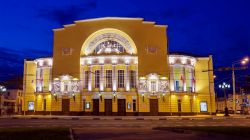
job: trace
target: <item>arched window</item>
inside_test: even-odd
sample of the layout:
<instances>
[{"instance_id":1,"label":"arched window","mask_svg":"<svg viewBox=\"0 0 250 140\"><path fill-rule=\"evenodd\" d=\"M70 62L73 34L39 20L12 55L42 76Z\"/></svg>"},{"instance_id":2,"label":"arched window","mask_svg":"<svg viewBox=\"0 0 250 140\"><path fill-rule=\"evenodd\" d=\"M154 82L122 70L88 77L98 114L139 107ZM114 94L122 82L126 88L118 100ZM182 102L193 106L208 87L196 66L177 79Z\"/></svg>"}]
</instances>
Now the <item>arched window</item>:
<instances>
[{"instance_id":1,"label":"arched window","mask_svg":"<svg viewBox=\"0 0 250 140\"><path fill-rule=\"evenodd\" d=\"M119 30L111 28L106 28L97 31L91 34L84 42L82 46L81 55L89 55L95 53L93 54L110 53L122 53L133 54L137 54L137 50L135 44L131 38L125 33Z\"/></svg>"},{"instance_id":2,"label":"arched window","mask_svg":"<svg viewBox=\"0 0 250 140\"><path fill-rule=\"evenodd\" d=\"M106 40L108 41L105 41L101 43L98 45L97 46L94 51L95 54L102 54L117 53L124 53L125 51L124 47L119 43L115 41L111 40Z\"/></svg>"}]
</instances>

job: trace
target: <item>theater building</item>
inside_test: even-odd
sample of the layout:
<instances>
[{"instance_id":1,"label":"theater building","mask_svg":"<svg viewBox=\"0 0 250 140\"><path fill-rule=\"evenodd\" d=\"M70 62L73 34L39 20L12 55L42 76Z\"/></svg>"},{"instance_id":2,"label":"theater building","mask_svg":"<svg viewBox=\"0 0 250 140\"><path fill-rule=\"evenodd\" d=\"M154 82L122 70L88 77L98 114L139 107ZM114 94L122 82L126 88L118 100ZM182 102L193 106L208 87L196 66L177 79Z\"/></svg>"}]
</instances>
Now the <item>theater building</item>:
<instances>
[{"instance_id":1,"label":"theater building","mask_svg":"<svg viewBox=\"0 0 250 140\"><path fill-rule=\"evenodd\" d=\"M58 29L54 29L54 34L53 57L28 60L24 60L24 95L23 110L25 114L91 115L181 115L204 114L211 114L215 112L215 101L212 66L212 56L202 57L197 57L190 55L175 53L170 54L168 51L167 25L157 25L153 22L144 21L142 18L111 18L103 18L75 21L74 24L66 25L62 28Z\"/></svg>"}]
</instances>

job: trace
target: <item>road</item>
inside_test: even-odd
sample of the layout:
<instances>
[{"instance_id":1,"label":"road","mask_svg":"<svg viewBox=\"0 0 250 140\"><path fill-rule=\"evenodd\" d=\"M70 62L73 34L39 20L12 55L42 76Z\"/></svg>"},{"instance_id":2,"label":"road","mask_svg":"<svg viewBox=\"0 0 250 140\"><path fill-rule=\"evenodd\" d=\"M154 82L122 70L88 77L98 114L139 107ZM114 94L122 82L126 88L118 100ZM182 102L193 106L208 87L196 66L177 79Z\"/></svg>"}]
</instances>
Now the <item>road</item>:
<instances>
[{"instance_id":1,"label":"road","mask_svg":"<svg viewBox=\"0 0 250 140\"><path fill-rule=\"evenodd\" d=\"M179 133L168 131L152 130L153 127L164 127L187 126L250 126L250 119L215 119L217 120L209 119L201 119L191 120L187 119L181 120L177 119L163 120L108 120L78 119L43 119L39 118L31 119L23 118L13 119L9 118L0 119L0 128L21 128L25 127L29 128L38 127L63 127L72 128L76 140L100 139L102 140L109 139L123 140L124 139L135 139L142 140L146 139L148 140L152 139L165 140L186 140L190 139L195 140L208 140L210 139L217 140L245 139L244 137L240 137L228 136L216 134L207 134L195 132L189 133Z\"/></svg>"},{"instance_id":2,"label":"road","mask_svg":"<svg viewBox=\"0 0 250 140\"><path fill-rule=\"evenodd\" d=\"M214 120L208 119L186 120L170 119L172 120L104 120L76 119L74 120L70 119L64 120L66 119L25 119L21 118L17 119L6 118L4 119L0 119L0 128L3 127L11 127L9 128L18 127L69 127L73 128L90 127L121 127L148 128L157 127L164 126L162 127L173 126L225 126L250 126L250 119L220 119Z\"/></svg>"}]
</instances>

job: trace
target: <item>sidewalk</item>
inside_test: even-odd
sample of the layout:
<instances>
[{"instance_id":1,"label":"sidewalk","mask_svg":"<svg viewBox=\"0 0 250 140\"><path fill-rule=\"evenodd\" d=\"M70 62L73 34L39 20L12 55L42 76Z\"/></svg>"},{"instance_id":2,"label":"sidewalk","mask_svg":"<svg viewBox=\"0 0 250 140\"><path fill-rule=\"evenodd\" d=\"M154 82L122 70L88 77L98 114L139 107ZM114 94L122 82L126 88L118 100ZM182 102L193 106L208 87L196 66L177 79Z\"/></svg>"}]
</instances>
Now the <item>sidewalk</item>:
<instances>
[{"instance_id":1,"label":"sidewalk","mask_svg":"<svg viewBox=\"0 0 250 140\"><path fill-rule=\"evenodd\" d=\"M204 115L186 116L68 116L50 115L17 115L5 116L1 116L0 119L9 119L7 118L16 119L55 119L74 120L115 120L201 120L208 119L212 120L221 119L250 119L250 115L231 115L228 117L223 116L223 114L218 116L212 115Z\"/></svg>"}]
</instances>

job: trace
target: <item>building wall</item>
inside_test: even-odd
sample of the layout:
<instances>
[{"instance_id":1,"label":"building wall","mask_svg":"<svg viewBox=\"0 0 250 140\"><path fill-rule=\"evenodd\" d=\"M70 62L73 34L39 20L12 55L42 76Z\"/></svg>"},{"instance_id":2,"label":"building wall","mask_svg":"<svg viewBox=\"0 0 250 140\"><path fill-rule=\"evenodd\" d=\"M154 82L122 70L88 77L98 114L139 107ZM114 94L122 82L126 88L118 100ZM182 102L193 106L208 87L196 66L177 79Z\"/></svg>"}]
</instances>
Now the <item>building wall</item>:
<instances>
[{"instance_id":1,"label":"building wall","mask_svg":"<svg viewBox=\"0 0 250 140\"><path fill-rule=\"evenodd\" d=\"M21 113L22 109L23 95L22 90L16 89L9 89L1 96L2 100L1 98L2 110L3 108L2 114L10 113L13 114L17 114Z\"/></svg>"},{"instance_id":2,"label":"building wall","mask_svg":"<svg viewBox=\"0 0 250 140\"><path fill-rule=\"evenodd\" d=\"M145 22L141 19L137 18L133 19L119 19L113 18L109 19L104 18L104 19L78 21L71 25L67 25L63 28L54 30L54 44L53 59L54 63L53 68L53 78L61 75L67 73L72 73L73 76L79 78L79 74L80 66L79 68L81 50L84 42L89 36L97 31L102 29L113 28L121 31L125 33L132 38L135 44L137 49L139 73L141 76L151 73L157 73L167 75L168 68L167 65L159 65L154 62L162 62L163 64L167 64L167 60L166 56L168 53L166 48L167 44L166 30L166 26L161 26L153 24L153 22ZM62 48L68 48L72 49L72 55L68 55L62 56ZM155 48L157 52L148 54L146 47ZM63 61L64 65L60 65ZM68 67L64 67L65 64ZM155 69L151 69L152 66Z\"/></svg>"},{"instance_id":3,"label":"building wall","mask_svg":"<svg viewBox=\"0 0 250 140\"><path fill-rule=\"evenodd\" d=\"M249 103L250 99L250 95L246 94L247 95L236 94L236 109L238 112L236 113L241 113L238 111L245 111L245 113L248 112L250 112ZM227 103L228 110L231 112L233 112L233 98L232 94L229 94L227 100L227 101L225 104L225 102L224 98L219 98L217 102L216 101L216 106L218 111L223 112L225 108L225 107Z\"/></svg>"},{"instance_id":4,"label":"building wall","mask_svg":"<svg viewBox=\"0 0 250 140\"><path fill-rule=\"evenodd\" d=\"M154 99L158 101L157 105L158 115L185 114L214 113L215 111L213 84L213 78L212 67L212 56L208 57L196 58L196 63L192 68L195 80L194 90L191 92L186 90L178 91L170 89L169 91L163 92L157 91L156 95L152 92L148 91L142 92L139 91L139 84L140 78L147 77L151 74L155 74L159 79L164 78L170 82L169 87L173 86L173 80L170 75L170 68L169 59L166 30L167 26L156 25L152 22L146 22L141 19L135 19L106 18L93 20L78 21L71 25L65 25L64 28L54 30L53 67L50 58L42 59L38 59L34 61L25 61L24 66L24 97L23 109L26 113L33 114L63 114L63 103L64 99L69 99L69 114L86 115L90 115L93 111L93 99L99 99L99 111L102 116L105 111L105 99L112 99L112 109L113 115L117 115L118 109L118 99L126 99L125 107L126 111L126 115L152 115L152 110L150 110L150 102ZM122 32L130 37L125 38L129 40L135 45L137 52L130 55L138 58L137 63L105 64L81 64L81 58L86 58L90 56L94 57L97 55L87 55L83 54L84 43L92 36L99 35L99 30L103 31L110 31L123 35L119 32ZM118 89L106 88L102 89L94 88L94 74L90 75L91 88L84 88L84 71L90 71L101 70L101 66L104 70L111 70L116 69L116 78L118 70L136 70L136 88L132 88L126 89L126 81L125 88ZM74 79L80 80L80 91L68 96L54 93L54 80L62 78L63 75L70 75ZM186 86L191 86L193 80L190 74L191 69L187 68L183 71L186 79ZM205 101L208 111L201 112L200 103ZM173 78L180 77L179 73L183 70L174 69L173 73ZM42 90L37 90L38 82L42 82ZM133 109L133 100L136 100L136 107L135 112ZM41 76L39 76L39 69L43 71ZM91 108L85 108L88 102ZM46 98L46 108L43 104ZM34 108L32 111L32 101L34 104ZM178 99L181 103L178 108ZM132 107L128 109L129 103ZM184 82L180 86L184 87ZM116 83L117 79L113 79ZM102 81L104 85L106 81ZM106 76L104 71L103 76Z\"/></svg>"}]
</instances>

